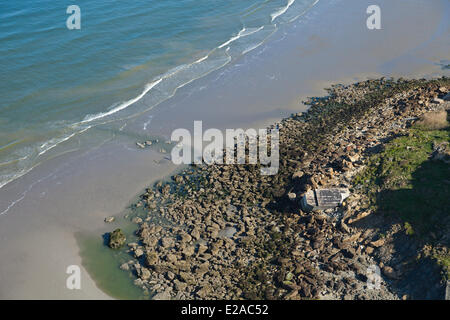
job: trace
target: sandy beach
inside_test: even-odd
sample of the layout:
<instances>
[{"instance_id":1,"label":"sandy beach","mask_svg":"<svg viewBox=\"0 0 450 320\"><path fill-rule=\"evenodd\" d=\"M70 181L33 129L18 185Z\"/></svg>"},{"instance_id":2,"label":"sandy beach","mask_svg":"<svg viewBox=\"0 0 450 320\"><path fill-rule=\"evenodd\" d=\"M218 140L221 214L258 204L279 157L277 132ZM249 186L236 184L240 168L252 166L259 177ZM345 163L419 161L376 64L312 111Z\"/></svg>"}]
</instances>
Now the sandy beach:
<instances>
[{"instance_id":1,"label":"sandy beach","mask_svg":"<svg viewBox=\"0 0 450 320\"><path fill-rule=\"evenodd\" d=\"M450 70L443 67L449 63L450 3L444 0L390 1L377 1L382 11L382 30L370 30L366 28L366 8L372 2L364 0L328 1L324 0L319 2L300 19L281 28L272 38L237 61L179 89L175 96L129 122L123 134L118 133L98 146L70 151L43 163L27 174L2 188L0 192L0 299L111 299L99 287L84 266L75 235L79 233L98 235L98 242L102 241L101 235L113 227L103 222L106 216L116 216L118 220L127 212L127 208L144 189L155 181L171 174L177 167L156 149L138 149L135 137L158 136L164 142L175 128L193 129L193 120L202 120L204 128L262 128L291 114L306 110L301 101L309 96L321 96L326 93L324 89L335 83L347 84L370 78L387 77L427 78L450 75ZM66 270L69 265L81 266L81 290L66 289ZM151 125L145 132L142 127L150 118Z\"/></svg>"}]
</instances>

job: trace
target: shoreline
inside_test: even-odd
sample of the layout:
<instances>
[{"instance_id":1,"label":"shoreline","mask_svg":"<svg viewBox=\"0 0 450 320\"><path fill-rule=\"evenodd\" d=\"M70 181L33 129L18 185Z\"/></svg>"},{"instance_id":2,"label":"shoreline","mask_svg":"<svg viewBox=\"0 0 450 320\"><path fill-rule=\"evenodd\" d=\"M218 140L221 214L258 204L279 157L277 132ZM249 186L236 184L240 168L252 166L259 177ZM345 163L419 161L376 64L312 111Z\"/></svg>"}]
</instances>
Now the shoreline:
<instances>
[{"instance_id":1,"label":"shoreline","mask_svg":"<svg viewBox=\"0 0 450 320\"><path fill-rule=\"evenodd\" d=\"M171 181L159 182L147 189L135 206L136 211L133 220L137 225L138 240L124 242L133 259L121 265L121 269L131 271L136 277L135 284L154 299L358 299L443 299L445 290L435 267L427 267L428 261L417 260L412 272L426 268L428 277L400 287L395 280L406 274L414 281L410 274L399 265L398 260L409 259L394 251L387 257L383 247L400 240L404 243L396 246L417 246L416 255L430 245L429 235L424 233L424 239L402 238L398 217L382 216L365 203L367 196L355 182L360 174L366 170L370 158L385 148L388 142L398 137L415 135L410 131L421 117L437 110L450 110L450 103L441 99L450 91L450 78L439 78L434 80L369 80L348 86L336 85L329 89L329 96L308 100L311 107L307 112L295 114L275 124L280 127L280 172L274 176L258 176L259 165L194 165L173 176ZM330 209L308 212L301 208L299 199L310 189L347 187L352 193L342 206ZM367 290L368 269L372 266L383 270L379 291ZM448 253L448 230L438 233L444 247L438 247L441 256ZM385 230L390 235L381 237L378 228ZM422 225L414 224L417 233ZM450 142L448 134L444 141Z\"/></svg>"},{"instance_id":2,"label":"shoreline","mask_svg":"<svg viewBox=\"0 0 450 320\"><path fill-rule=\"evenodd\" d=\"M405 14L397 7L386 18L392 45L386 53L380 54L376 44L384 36L368 35L364 29L352 30L355 25L364 27L364 15L355 19L354 14L361 11L365 4L355 0L349 9L338 1L335 13L320 1L304 21L296 23L296 27L288 28L284 39L274 39L239 60L236 64L180 89L176 96L129 124L126 133L133 137L142 135L142 128L149 115L154 117L145 135L168 136L173 129L191 125L199 117L205 120L206 126L218 128L255 126L263 128L267 125L299 110L299 96L312 95L320 96L323 91L323 83L354 82L355 77L365 78L369 75L375 78L384 74L431 76L450 72L432 64L446 58L445 45L438 45L445 34L433 38L438 22L425 29L407 21L421 11L412 5L412 14L406 13L405 24L400 31L393 24L393 16ZM26 190L25 196L6 215L0 216L0 233L5 244L0 250L0 255L11 258L0 266L0 287L13 289L0 292L1 298L107 298L96 286L85 269L84 289L80 292L71 292L64 288L66 275L64 271L67 264L82 264L73 234L79 231L93 232L104 229L103 219L107 216L120 215L127 203L151 182L169 174L175 168L154 150L138 150L135 145L136 140L120 137L82 155L58 157L38 168L1 191L0 200L2 204L18 199ZM439 21L443 16L439 11L443 2L435 2L419 21ZM410 26L409 32L417 29L416 39L408 39L396 45L395 40ZM323 30L335 25L340 26L330 35L325 35L325 31L313 30L317 21ZM432 53L419 48L424 41L432 44ZM353 34L356 40L366 38L361 45L347 39L347 34ZM316 12L325 13L325 22L321 22ZM367 53L368 57L356 55L357 49ZM201 88L206 85L211 90L206 94ZM52 248L51 252L43 252L42 247ZM39 272L28 269L33 264ZM341 65L330 75L335 65ZM339 22L344 16L346 23ZM55 168L61 168L56 174Z\"/></svg>"}]
</instances>

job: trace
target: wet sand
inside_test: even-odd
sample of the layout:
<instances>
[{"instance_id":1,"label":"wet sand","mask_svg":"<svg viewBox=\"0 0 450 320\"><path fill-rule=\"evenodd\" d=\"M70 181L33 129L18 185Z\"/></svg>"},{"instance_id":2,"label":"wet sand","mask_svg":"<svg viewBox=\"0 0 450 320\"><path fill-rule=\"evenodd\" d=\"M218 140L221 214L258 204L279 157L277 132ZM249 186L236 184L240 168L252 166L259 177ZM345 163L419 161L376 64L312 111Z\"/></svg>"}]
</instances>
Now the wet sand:
<instances>
[{"instance_id":1,"label":"wet sand","mask_svg":"<svg viewBox=\"0 0 450 320\"><path fill-rule=\"evenodd\" d=\"M234 63L180 89L173 98L134 119L116 138L95 149L79 150L52 159L0 190L0 213L10 206L6 213L0 216L0 299L109 299L108 295L101 291L83 266L75 236L79 232L98 234L98 239L113 227L102 222L107 215L123 215L127 206L144 187L165 176L176 167L163 158L168 156L148 149L139 151L132 136L156 135L169 137L172 130L181 127L192 129L194 120L203 120L203 128L263 127L290 114L305 109L301 102L306 96L324 95L324 89L334 83L348 83L381 76L430 77L450 74L442 65L449 63L450 3L444 0L390 1L378 1L382 14L382 30L367 30L365 9L372 3L364 0L328 1L322 0L301 19L283 28L267 42ZM67 290L66 285L66 267L74 264L82 266L82 290ZM142 130L151 115L152 119L147 131Z\"/></svg>"}]
</instances>

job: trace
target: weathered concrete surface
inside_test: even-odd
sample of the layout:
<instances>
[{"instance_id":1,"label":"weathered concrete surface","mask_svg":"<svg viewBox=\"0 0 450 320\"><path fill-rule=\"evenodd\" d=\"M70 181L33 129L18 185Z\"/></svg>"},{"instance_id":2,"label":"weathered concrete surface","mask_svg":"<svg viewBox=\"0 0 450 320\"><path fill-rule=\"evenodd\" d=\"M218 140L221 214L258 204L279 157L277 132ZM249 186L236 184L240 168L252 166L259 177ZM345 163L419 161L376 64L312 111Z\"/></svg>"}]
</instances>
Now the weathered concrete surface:
<instances>
[{"instance_id":1,"label":"weathered concrete surface","mask_svg":"<svg viewBox=\"0 0 450 320\"><path fill-rule=\"evenodd\" d=\"M307 211L324 210L334 208L340 205L344 199L348 197L350 193L348 189L342 188L331 188L329 189L317 189L308 191L301 199L301 203L303 210Z\"/></svg>"}]
</instances>

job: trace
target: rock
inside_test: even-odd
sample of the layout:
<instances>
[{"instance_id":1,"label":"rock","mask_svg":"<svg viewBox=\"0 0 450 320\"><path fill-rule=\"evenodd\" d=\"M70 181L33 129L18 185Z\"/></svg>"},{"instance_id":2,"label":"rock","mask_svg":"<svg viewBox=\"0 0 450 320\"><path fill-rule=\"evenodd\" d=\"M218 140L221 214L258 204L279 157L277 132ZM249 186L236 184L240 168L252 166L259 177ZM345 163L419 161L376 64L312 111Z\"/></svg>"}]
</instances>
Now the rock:
<instances>
[{"instance_id":1,"label":"rock","mask_svg":"<svg viewBox=\"0 0 450 320\"><path fill-rule=\"evenodd\" d=\"M351 163L352 161L352 163L358 161L360 159L360 155L358 154L352 154L354 155L349 155L347 156Z\"/></svg>"},{"instance_id":2,"label":"rock","mask_svg":"<svg viewBox=\"0 0 450 320\"><path fill-rule=\"evenodd\" d=\"M432 101L433 103L440 104L444 103L444 100L439 98L434 98Z\"/></svg>"},{"instance_id":3,"label":"rock","mask_svg":"<svg viewBox=\"0 0 450 320\"><path fill-rule=\"evenodd\" d=\"M289 200L294 201L296 200L296 194L291 192L287 194L289 195L288 196Z\"/></svg>"},{"instance_id":4,"label":"rock","mask_svg":"<svg viewBox=\"0 0 450 320\"><path fill-rule=\"evenodd\" d=\"M111 216L110 217L106 217L104 220L105 223L111 223L115 221L115 217Z\"/></svg>"},{"instance_id":5,"label":"rock","mask_svg":"<svg viewBox=\"0 0 450 320\"><path fill-rule=\"evenodd\" d=\"M158 262L158 256L156 252L147 252L146 257L146 262L147 266L152 267Z\"/></svg>"},{"instance_id":6,"label":"rock","mask_svg":"<svg viewBox=\"0 0 450 320\"><path fill-rule=\"evenodd\" d=\"M344 219L341 219L341 220L339 224L340 229L345 232L348 233L352 232L351 231L350 229L344 221Z\"/></svg>"},{"instance_id":7,"label":"rock","mask_svg":"<svg viewBox=\"0 0 450 320\"><path fill-rule=\"evenodd\" d=\"M174 280L175 276L176 275L172 272L170 271L169 270L166 274L167 279L172 280Z\"/></svg>"},{"instance_id":8,"label":"rock","mask_svg":"<svg viewBox=\"0 0 450 320\"><path fill-rule=\"evenodd\" d=\"M151 276L151 275L150 271L146 268L141 268L139 272L140 272L140 278L143 280L148 280Z\"/></svg>"},{"instance_id":9,"label":"rock","mask_svg":"<svg viewBox=\"0 0 450 320\"><path fill-rule=\"evenodd\" d=\"M194 255L195 250L194 246L186 246L188 247L184 248L182 252L185 256L185 257L189 257L193 255Z\"/></svg>"},{"instance_id":10,"label":"rock","mask_svg":"<svg viewBox=\"0 0 450 320\"><path fill-rule=\"evenodd\" d=\"M353 243L358 240L361 234L361 232L358 232L350 236L343 239L342 241L345 243Z\"/></svg>"},{"instance_id":11,"label":"rock","mask_svg":"<svg viewBox=\"0 0 450 320\"><path fill-rule=\"evenodd\" d=\"M161 244L163 248L168 248L173 246L174 244L174 239L169 237L165 237L161 239Z\"/></svg>"},{"instance_id":12,"label":"rock","mask_svg":"<svg viewBox=\"0 0 450 320\"><path fill-rule=\"evenodd\" d=\"M213 256L217 256L218 252L219 254L220 249L219 245L216 243L212 244L212 245L210 249L210 251Z\"/></svg>"},{"instance_id":13,"label":"rock","mask_svg":"<svg viewBox=\"0 0 450 320\"><path fill-rule=\"evenodd\" d=\"M177 175L173 177L174 181L178 184L179 184L183 183L183 179L184 180L182 176L178 175Z\"/></svg>"},{"instance_id":14,"label":"rock","mask_svg":"<svg viewBox=\"0 0 450 320\"><path fill-rule=\"evenodd\" d=\"M140 249L136 249L134 253L135 253L135 257L137 258L141 257L144 253L142 249L138 248Z\"/></svg>"},{"instance_id":15,"label":"rock","mask_svg":"<svg viewBox=\"0 0 450 320\"><path fill-rule=\"evenodd\" d=\"M208 272L210 265L211 264L207 261L206 261L201 264L197 266L197 271L201 273L204 273Z\"/></svg>"},{"instance_id":16,"label":"rock","mask_svg":"<svg viewBox=\"0 0 450 320\"><path fill-rule=\"evenodd\" d=\"M170 300L171 298L170 292L167 290L165 291L164 291L160 293L158 293L152 297L152 300Z\"/></svg>"},{"instance_id":17,"label":"rock","mask_svg":"<svg viewBox=\"0 0 450 320\"><path fill-rule=\"evenodd\" d=\"M343 200L347 198L350 193L348 189L344 188L335 188L331 189L318 189L307 191L301 200L301 204L304 211L308 212L318 210L324 210L334 208L342 204Z\"/></svg>"},{"instance_id":18,"label":"rock","mask_svg":"<svg viewBox=\"0 0 450 320\"><path fill-rule=\"evenodd\" d=\"M375 247L380 247L384 245L385 244L385 240L384 238L380 238L379 240L371 242L371 245Z\"/></svg>"},{"instance_id":19,"label":"rock","mask_svg":"<svg viewBox=\"0 0 450 320\"><path fill-rule=\"evenodd\" d=\"M360 213L354 218L352 218L348 220L348 223L351 224L360 220L366 217L371 214L371 211L364 211Z\"/></svg>"},{"instance_id":20,"label":"rock","mask_svg":"<svg viewBox=\"0 0 450 320\"><path fill-rule=\"evenodd\" d=\"M184 232L180 234L180 241L183 243L187 243L191 241L192 239L192 237L188 234Z\"/></svg>"},{"instance_id":21,"label":"rock","mask_svg":"<svg viewBox=\"0 0 450 320\"><path fill-rule=\"evenodd\" d=\"M389 278L394 279L399 279L399 277L397 273L393 268L388 266L384 266L382 270L385 275Z\"/></svg>"},{"instance_id":22,"label":"rock","mask_svg":"<svg viewBox=\"0 0 450 320\"><path fill-rule=\"evenodd\" d=\"M180 291L185 291L188 285L187 283L180 281L177 279L175 279L174 282L175 290Z\"/></svg>"},{"instance_id":23,"label":"rock","mask_svg":"<svg viewBox=\"0 0 450 320\"><path fill-rule=\"evenodd\" d=\"M199 244L198 249L198 254L200 255L204 253L208 250L208 247L207 246L203 244Z\"/></svg>"},{"instance_id":24,"label":"rock","mask_svg":"<svg viewBox=\"0 0 450 320\"><path fill-rule=\"evenodd\" d=\"M286 281L291 281L293 279L294 275L294 274L290 272L288 273L287 274L285 278Z\"/></svg>"},{"instance_id":25,"label":"rock","mask_svg":"<svg viewBox=\"0 0 450 320\"><path fill-rule=\"evenodd\" d=\"M190 274L192 273L184 272L183 271L179 273L179 276L181 280L189 284L189 283L193 283L194 282L194 278L193 275Z\"/></svg>"},{"instance_id":26,"label":"rock","mask_svg":"<svg viewBox=\"0 0 450 320\"><path fill-rule=\"evenodd\" d=\"M109 239L109 247L115 249L117 249L121 247L125 244L126 240L126 237L121 229L117 229L115 230L109 234L110 238Z\"/></svg>"},{"instance_id":27,"label":"rock","mask_svg":"<svg viewBox=\"0 0 450 320\"><path fill-rule=\"evenodd\" d=\"M143 222L142 218L138 217L134 217L132 220L133 223L139 224Z\"/></svg>"},{"instance_id":28,"label":"rock","mask_svg":"<svg viewBox=\"0 0 450 320\"><path fill-rule=\"evenodd\" d=\"M128 263L122 263L124 264L120 265L120 269L126 271L128 271L130 269Z\"/></svg>"},{"instance_id":29,"label":"rock","mask_svg":"<svg viewBox=\"0 0 450 320\"><path fill-rule=\"evenodd\" d=\"M195 239L195 240L199 240L200 238L200 234L198 230L196 229L195 229L191 232L190 236L191 234L191 237Z\"/></svg>"},{"instance_id":30,"label":"rock","mask_svg":"<svg viewBox=\"0 0 450 320\"><path fill-rule=\"evenodd\" d=\"M373 253L374 249L373 247L368 246L365 248L365 252L370 255L371 254Z\"/></svg>"},{"instance_id":31,"label":"rock","mask_svg":"<svg viewBox=\"0 0 450 320\"><path fill-rule=\"evenodd\" d=\"M197 295L201 298L205 298L211 291L211 287L209 285L205 285L203 286L197 291Z\"/></svg>"},{"instance_id":32,"label":"rock","mask_svg":"<svg viewBox=\"0 0 450 320\"><path fill-rule=\"evenodd\" d=\"M292 176L293 179L301 179L299 178L303 177L304 173L303 171L296 171Z\"/></svg>"}]
</instances>

